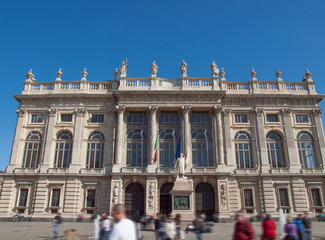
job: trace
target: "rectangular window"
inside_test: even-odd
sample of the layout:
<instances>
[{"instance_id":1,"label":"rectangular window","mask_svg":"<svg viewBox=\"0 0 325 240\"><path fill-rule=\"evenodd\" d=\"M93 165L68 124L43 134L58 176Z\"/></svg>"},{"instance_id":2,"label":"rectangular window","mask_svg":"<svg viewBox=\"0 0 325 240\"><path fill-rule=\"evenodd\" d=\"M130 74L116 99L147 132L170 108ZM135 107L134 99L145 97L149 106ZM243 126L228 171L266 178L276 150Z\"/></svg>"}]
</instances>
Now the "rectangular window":
<instances>
[{"instance_id":1,"label":"rectangular window","mask_svg":"<svg viewBox=\"0 0 325 240\"><path fill-rule=\"evenodd\" d=\"M18 202L18 207L26 207L27 203L28 193L28 189L20 189L19 201Z\"/></svg>"},{"instance_id":2,"label":"rectangular window","mask_svg":"<svg viewBox=\"0 0 325 240\"><path fill-rule=\"evenodd\" d=\"M318 188L314 188L316 189L311 189L312 197L312 203L314 207L321 207L322 205L322 203L320 193L320 189Z\"/></svg>"},{"instance_id":3,"label":"rectangular window","mask_svg":"<svg viewBox=\"0 0 325 240\"><path fill-rule=\"evenodd\" d=\"M52 196L51 203L51 207L59 207L60 203L60 197L61 189L52 189Z\"/></svg>"},{"instance_id":4,"label":"rectangular window","mask_svg":"<svg viewBox=\"0 0 325 240\"><path fill-rule=\"evenodd\" d=\"M96 190L87 190L87 198L86 207L90 208L94 208L95 206Z\"/></svg>"},{"instance_id":5,"label":"rectangular window","mask_svg":"<svg viewBox=\"0 0 325 240\"><path fill-rule=\"evenodd\" d=\"M104 114L92 114L91 121L91 123L103 123L104 121Z\"/></svg>"},{"instance_id":6,"label":"rectangular window","mask_svg":"<svg viewBox=\"0 0 325 240\"><path fill-rule=\"evenodd\" d=\"M32 115L31 120L32 123L42 123L43 121L43 115Z\"/></svg>"},{"instance_id":7,"label":"rectangular window","mask_svg":"<svg viewBox=\"0 0 325 240\"><path fill-rule=\"evenodd\" d=\"M278 122L278 115L276 114L267 114L267 122Z\"/></svg>"},{"instance_id":8,"label":"rectangular window","mask_svg":"<svg viewBox=\"0 0 325 240\"><path fill-rule=\"evenodd\" d=\"M252 189L244 189L244 203L245 207L254 207L253 194L253 193Z\"/></svg>"},{"instance_id":9,"label":"rectangular window","mask_svg":"<svg viewBox=\"0 0 325 240\"><path fill-rule=\"evenodd\" d=\"M61 114L61 122L72 122L72 114Z\"/></svg>"},{"instance_id":10,"label":"rectangular window","mask_svg":"<svg viewBox=\"0 0 325 240\"><path fill-rule=\"evenodd\" d=\"M236 113L235 118L235 122L238 123L247 123L248 121L247 115L237 115Z\"/></svg>"},{"instance_id":11,"label":"rectangular window","mask_svg":"<svg viewBox=\"0 0 325 240\"><path fill-rule=\"evenodd\" d=\"M308 116L306 115L296 115L296 123L308 123Z\"/></svg>"},{"instance_id":12,"label":"rectangular window","mask_svg":"<svg viewBox=\"0 0 325 240\"><path fill-rule=\"evenodd\" d=\"M288 189L286 188L281 188L279 189L280 207L288 207L290 206L289 202Z\"/></svg>"}]
</instances>

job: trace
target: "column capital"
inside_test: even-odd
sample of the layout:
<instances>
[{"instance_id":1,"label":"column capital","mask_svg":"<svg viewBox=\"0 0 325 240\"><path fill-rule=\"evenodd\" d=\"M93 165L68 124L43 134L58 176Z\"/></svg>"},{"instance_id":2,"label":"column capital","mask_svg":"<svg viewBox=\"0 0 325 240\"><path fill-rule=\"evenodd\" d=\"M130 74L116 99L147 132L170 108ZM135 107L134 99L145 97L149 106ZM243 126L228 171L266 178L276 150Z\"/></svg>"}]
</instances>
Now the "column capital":
<instances>
[{"instance_id":1,"label":"column capital","mask_svg":"<svg viewBox=\"0 0 325 240\"><path fill-rule=\"evenodd\" d=\"M223 112L225 116L229 117L231 113L231 109L222 109L222 113Z\"/></svg>"},{"instance_id":2,"label":"column capital","mask_svg":"<svg viewBox=\"0 0 325 240\"><path fill-rule=\"evenodd\" d=\"M182 113L187 114L185 113L190 113L191 111L191 105L182 105L181 108Z\"/></svg>"},{"instance_id":3,"label":"column capital","mask_svg":"<svg viewBox=\"0 0 325 240\"><path fill-rule=\"evenodd\" d=\"M85 116L85 115L87 111L85 108L77 108L79 109L74 109L74 113L77 117L81 117Z\"/></svg>"},{"instance_id":4,"label":"column capital","mask_svg":"<svg viewBox=\"0 0 325 240\"><path fill-rule=\"evenodd\" d=\"M27 111L26 109L20 109L20 108L15 112L17 113L19 118L24 117L26 115Z\"/></svg>"},{"instance_id":5,"label":"column capital","mask_svg":"<svg viewBox=\"0 0 325 240\"><path fill-rule=\"evenodd\" d=\"M57 111L57 109L53 108L49 108L47 112L48 116L53 117L56 115Z\"/></svg>"},{"instance_id":6,"label":"column capital","mask_svg":"<svg viewBox=\"0 0 325 240\"><path fill-rule=\"evenodd\" d=\"M264 111L264 110L265 109L261 108L254 107L252 110L252 112L256 114L256 116L261 117L263 115Z\"/></svg>"},{"instance_id":7,"label":"column capital","mask_svg":"<svg viewBox=\"0 0 325 240\"><path fill-rule=\"evenodd\" d=\"M313 108L312 113L315 117L320 117L322 113L322 110L320 109L314 109Z\"/></svg>"},{"instance_id":8,"label":"column capital","mask_svg":"<svg viewBox=\"0 0 325 240\"><path fill-rule=\"evenodd\" d=\"M149 105L147 111L148 114L153 115L151 114L156 114L159 110L157 105Z\"/></svg>"},{"instance_id":9,"label":"column capital","mask_svg":"<svg viewBox=\"0 0 325 240\"><path fill-rule=\"evenodd\" d=\"M116 106L116 110L119 114L120 113L124 114L126 111L126 107L124 106Z\"/></svg>"},{"instance_id":10,"label":"column capital","mask_svg":"<svg viewBox=\"0 0 325 240\"><path fill-rule=\"evenodd\" d=\"M288 117L289 117L292 112L292 109L288 108L284 109L286 108L282 108L281 111L282 115Z\"/></svg>"}]
</instances>

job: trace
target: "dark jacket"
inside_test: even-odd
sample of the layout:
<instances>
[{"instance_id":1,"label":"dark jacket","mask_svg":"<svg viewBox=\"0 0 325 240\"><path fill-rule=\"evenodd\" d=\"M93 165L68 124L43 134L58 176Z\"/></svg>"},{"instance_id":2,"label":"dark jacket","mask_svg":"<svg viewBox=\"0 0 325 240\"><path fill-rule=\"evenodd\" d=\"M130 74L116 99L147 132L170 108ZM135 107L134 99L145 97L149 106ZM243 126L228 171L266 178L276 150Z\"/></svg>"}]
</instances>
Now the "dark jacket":
<instances>
[{"instance_id":1,"label":"dark jacket","mask_svg":"<svg viewBox=\"0 0 325 240\"><path fill-rule=\"evenodd\" d=\"M248 222L244 220L241 221L236 223L235 225L233 237L233 240L246 240L253 239L255 238L255 234L253 229L251 223Z\"/></svg>"}]
</instances>

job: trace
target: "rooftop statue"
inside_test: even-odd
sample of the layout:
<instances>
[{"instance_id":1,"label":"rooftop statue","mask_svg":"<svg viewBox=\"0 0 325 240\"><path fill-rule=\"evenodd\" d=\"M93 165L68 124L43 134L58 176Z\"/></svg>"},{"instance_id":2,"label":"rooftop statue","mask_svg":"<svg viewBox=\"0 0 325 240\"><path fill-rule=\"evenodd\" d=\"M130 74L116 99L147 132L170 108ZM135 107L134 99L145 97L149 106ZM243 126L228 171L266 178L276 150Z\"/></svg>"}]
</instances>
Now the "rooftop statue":
<instances>
[{"instance_id":1,"label":"rooftop statue","mask_svg":"<svg viewBox=\"0 0 325 240\"><path fill-rule=\"evenodd\" d=\"M215 61L214 60L211 64L211 71L212 77L217 77L219 73L219 70L216 64L215 65Z\"/></svg>"},{"instance_id":2,"label":"rooftop statue","mask_svg":"<svg viewBox=\"0 0 325 240\"><path fill-rule=\"evenodd\" d=\"M26 75L26 81L31 81L33 82L37 79L34 78L34 74L32 73L32 69L30 69L28 73Z\"/></svg>"},{"instance_id":3,"label":"rooftop statue","mask_svg":"<svg viewBox=\"0 0 325 240\"><path fill-rule=\"evenodd\" d=\"M181 65L180 68L182 76L183 77L187 77L187 63L183 60Z\"/></svg>"},{"instance_id":4,"label":"rooftop statue","mask_svg":"<svg viewBox=\"0 0 325 240\"><path fill-rule=\"evenodd\" d=\"M151 77L156 77L157 76L157 72L159 68L157 67L156 62L157 61L154 61L151 66Z\"/></svg>"},{"instance_id":5,"label":"rooftop statue","mask_svg":"<svg viewBox=\"0 0 325 240\"><path fill-rule=\"evenodd\" d=\"M127 57L125 62L123 61L122 60L122 64L120 68L119 67L120 73L120 77L126 77L127 69Z\"/></svg>"}]
</instances>

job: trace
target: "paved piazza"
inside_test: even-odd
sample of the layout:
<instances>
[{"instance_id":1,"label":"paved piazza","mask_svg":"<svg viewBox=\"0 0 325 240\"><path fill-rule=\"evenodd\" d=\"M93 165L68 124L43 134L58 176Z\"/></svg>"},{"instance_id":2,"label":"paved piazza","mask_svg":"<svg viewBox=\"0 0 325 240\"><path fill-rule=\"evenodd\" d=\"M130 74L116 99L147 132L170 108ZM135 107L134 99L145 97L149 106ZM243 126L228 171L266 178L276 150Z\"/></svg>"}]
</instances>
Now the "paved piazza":
<instances>
[{"instance_id":1,"label":"paved piazza","mask_svg":"<svg viewBox=\"0 0 325 240\"><path fill-rule=\"evenodd\" d=\"M32 239L52 239L53 234L51 222L1 222L0 235L0 239L7 240ZM62 224L59 232L61 237L58 239L68 239L67 237L63 237L64 230L71 229L76 229L79 237L74 239L94 239L91 238L93 231L93 223L80 223L71 222ZM231 239L233 228L234 223L217 223L213 228L212 233L207 233L203 235L203 239L209 240L216 239ZM314 240L318 240L325 239L325 222L313 222L313 232ZM142 231L142 235L144 240L153 240L154 233L150 231ZM260 239L261 230L259 221L253 224L254 228L257 235L257 239ZM192 233L186 233L186 240L194 240L196 236Z\"/></svg>"}]
</instances>

